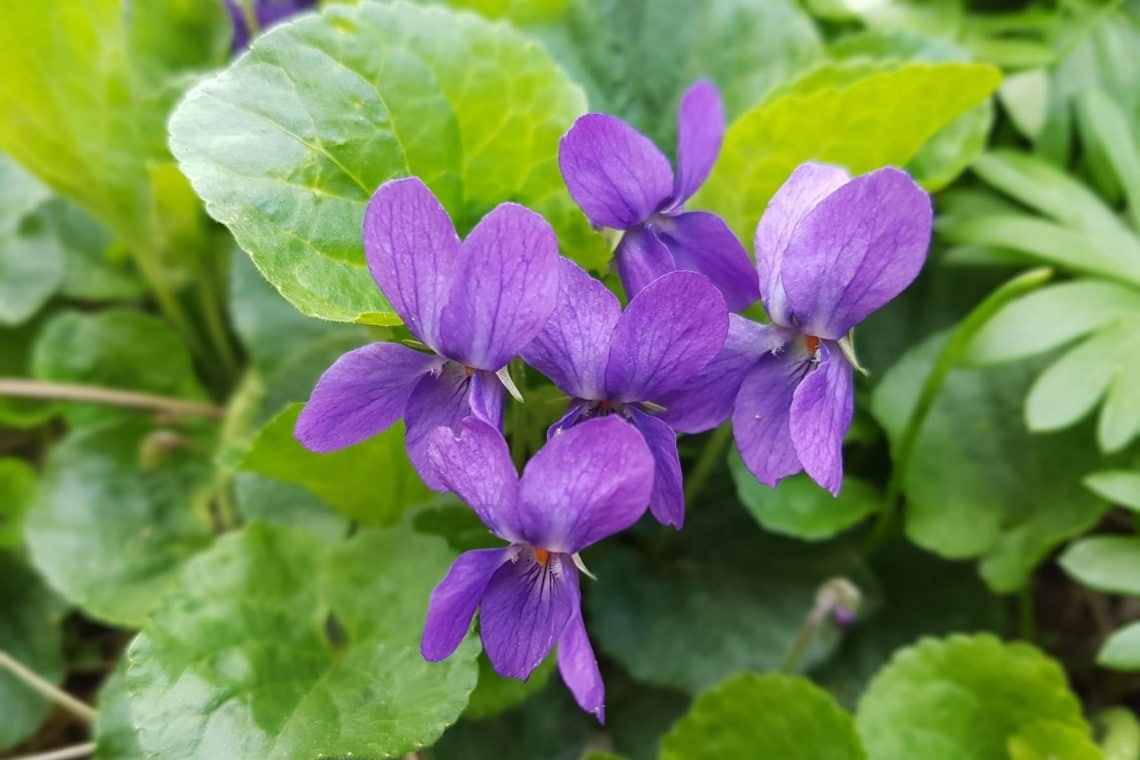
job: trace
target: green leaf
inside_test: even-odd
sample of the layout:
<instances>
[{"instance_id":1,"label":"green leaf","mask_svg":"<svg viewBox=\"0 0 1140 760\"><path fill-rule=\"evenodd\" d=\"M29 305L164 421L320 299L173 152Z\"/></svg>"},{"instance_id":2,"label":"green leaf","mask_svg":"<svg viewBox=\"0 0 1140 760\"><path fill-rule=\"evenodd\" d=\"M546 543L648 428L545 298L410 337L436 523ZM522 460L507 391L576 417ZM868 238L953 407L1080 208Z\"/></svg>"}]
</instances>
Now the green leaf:
<instances>
[{"instance_id":1,"label":"green leaf","mask_svg":"<svg viewBox=\"0 0 1140 760\"><path fill-rule=\"evenodd\" d=\"M885 165L905 165L936 131L984 101L998 85L999 73L988 65L956 63L909 63L888 72L876 73L846 85L828 85L775 97L746 112L729 127L717 166L692 206L708 208L721 214L742 240L751 242L757 221L774 193L797 165L807 160L838 164L856 175Z\"/></svg>"},{"instance_id":2,"label":"green leaf","mask_svg":"<svg viewBox=\"0 0 1140 760\"><path fill-rule=\"evenodd\" d=\"M349 519L337 512L301 486L276 480L249 472L239 472L234 475L233 483L235 503L240 514L245 520L301 528L331 541L350 534Z\"/></svg>"},{"instance_id":3,"label":"green leaf","mask_svg":"<svg viewBox=\"0 0 1140 760\"><path fill-rule=\"evenodd\" d=\"M1140 755L1140 722L1130 709L1123 707L1113 707L1101 712L1096 716L1095 724L1101 737L1100 743L1104 753L1104 760L1132 760Z\"/></svg>"},{"instance_id":4,"label":"green leaf","mask_svg":"<svg viewBox=\"0 0 1140 760\"><path fill-rule=\"evenodd\" d=\"M420 480L405 453L403 424L397 424L385 432L359 444L332 453L316 454L303 447L292 435L303 404L294 404L284 410L268 424L255 439L242 461L241 469L303 486L333 508L364 524L389 525L396 523L408 507L430 501L434 495Z\"/></svg>"},{"instance_id":5,"label":"green leaf","mask_svg":"<svg viewBox=\"0 0 1140 760\"><path fill-rule=\"evenodd\" d=\"M399 756L432 743L460 714L476 681L476 645L473 635L444 663L426 663L417 646L431 589L445 573L454 555L439 539L418 536L405 529L360 532L348 542L331 546L310 533L252 524L239 533L229 534L185 567L181 583L155 611L129 651L128 687L141 747L147 755L171 759L243 756L271 759L353 755L369 757Z\"/></svg>"},{"instance_id":6,"label":"green leaf","mask_svg":"<svg viewBox=\"0 0 1140 760\"><path fill-rule=\"evenodd\" d=\"M1080 539L1069 546L1058 561L1070 576L1089 587L1107 593L1116 593L1140 596L1140 539L1126 536L1095 536Z\"/></svg>"},{"instance_id":7,"label":"green leaf","mask_svg":"<svg viewBox=\"0 0 1140 760\"><path fill-rule=\"evenodd\" d=\"M30 372L31 356L35 339L43 323L37 319L13 329L0 328L0 375L12 378L26 378ZM35 427L47 421L57 413L57 405L49 402L15 397L0 396L0 424L9 427L24 429Z\"/></svg>"},{"instance_id":8,"label":"green leaf","mask_svg":"<svg viewBox=\"0 0 1140 760\"><path fill-rule=\"evenodd\" d=\"M87 301L118 301L140 299L145 295L145 287L123 250L114 246L110 231L96 219L76 205L57 197L40 208L40 214L63 249L66 267L59 293L69 298Z\"/></svg>"},{"instance_id":9,"label":"green leaf","mask_svg":"<svg viewBox=\"0 0 1140 760\"><path fill-rule=\"evenodd\" d=\"M60 625L65 609L32 570L6 553L0 552L0 608L5 612L0 618L0 650L48 681L59 684L65 674ZM34 733L49 713L50 705L46 699L9 673L6 668L0 667L0 716L0 750L8 749Z\"/></svg>"},{"instance_id":10,"label":"green leaf","mask_svg":"<svg viewBox=\"0 0 1140 760\"><path fill-rule=\"evenodd\" d=\"M1105 394L1112 380L1116 362L1115 352L1122 342L1128 342L1131 333L1122 325L1103 330L1071 349L1044 371L1034 383L1026 399L1025 416L1030 431L1048 431L1062 429L1075 423L1089 414Z\"/></svg>"},{"instance_id":11,"label":"green leaf","mask_svg":"<svg viewBox=\"0 0 1140 760\"><path fill-rule=\"evenodd\" d=\"M26 538L34 564L52 586L94 618L123 626L139 626L158 597L168 588L184 562L211 542L211 525L201 501L214 470L194 440L168 454L167 460L154 469L140 471L140 450L153 430L143 421L124 421L73 431L50 450L36 501L26 520Z\"/></svg>"},{"instance_id":12,"label":"green leaf","mask_svg":"<svg viewBox=\"0 0 1140 760\"><path fill-rule=\"evenodd\" d=\"M950 371L916 441L903 486L907 498L906 531L912 541L947 558L982 557L981 573L992 589L1004 593L1020 588L1034 567L1059 543L1094 526L1108 505L1083 488L1080 479L1103 463L1095 450L1087 444L1087 433L1079 429L1048 435L1032 435L1024 428L1019 407L1037 367L1034 363L1019 363L984 370L958 369ZM887 372L875 390L871 409L896 444L913 410L921 386L946 336L941 334L922 343Z\"/></svg>"},{"instance_id":13,"label":"green leaf","mask_svg":"<svg viewBox=\"0 0 1140 760\"><path fill-rule=\"evenodd\" d=\"M652 139L668 156L675 153L676 110L683 92L697 79L712 79L722 94L729 120L753 106L773 90L824 56L819 34L809 17L788 0L716 0L696 3L685 0L625 0L621 2L599 2L595 0L570 0L560 22L527 28L588 92L591 111L609 113L627 121Z\"/></svg>"},{"instance_id":14,"label":"green leaf","mask_svg":"<svg viewBox=\"0 0 1140 760\"><path fill-rule=\"evenodd\" d=\"M1110 669L1124 671L1140 671L1140 622L1133 622L1115 631L1106 639L1097 655L1097 664Z\"/></svg>"},{"instance_id":15,"label":"green leaf","mask_svg":"<svg viewBox=\"0 0 1140 760\"><path fill-rule=\"evenodd\" d=\"M1080 99L1077 114L1084 134L1086 151L1099 149L1104 155L1124 193L1134 228L1140 232L1140 148L1136 142L1140 138L1134 134L1124 113L1105 93L1098 89L1087 91Z\"/></svg>"},{"instance_id":16,"label":"green leaf","mask_svg":"<svg viewBox=\"0 0 1140 760\"><path fill-rule=\"evenodd\" d=\"M127 657L122 657L111 674L100 688L97 700L98 711L94 727L94 736L96 743L95 760L140 760L144 757L138 740L138 733L133 724L131 714L129 696L126 686Z\"/></svg>"},{"instance_id":17,"label":"green leaf","mask_svg":"<svg viewBox=\"0 0 1140 760\"><path fill-rule=\"evenodd\" d=\"M962 760L1007 760L1007 741L1036 722L1047 721L1072 729L1087 738L1090 731L1081 714L1080 703L1070 690L1060 665L1025 643L1006 644L991 635L953 636L942 640L926 639L900 652L876 677L860 701L855 720L869 756L879 760Z\"/></svg>"},{"instance_id":18,"label":"green leaf","mask_svg":"<svg viewBox=\"0 0 1140 760\"><path fill-rule=\"evenodd\" d=\"M485 653L481 653L478 660L479 670L478 683L470 698L464 717L476 719L482 719L495 716L526 701L531 695L542 690L550 680L557 661L553 655L540 664L526 681L500 676L496 673Z\"/></svg>"},{"instance_id":19,"label":"green leaf","mask_svg":"<svg viewBox=\"0 0 1140 760\"><path fill-rule=\"evenodd\" d=\"M25 515L35 497L36 489L36 472L28 463L21 459L5 457L0 459L0 549L19 548L23 543L23 531Z\"/></svg>"},{"instance_id":20,"label":"green leaf","mask_svg":"<svg viewBox=\"0 0 1140 760\"><path fill-rule=\"evenodd\" d=\"M1046 287L1025 296L1005 306L985 324L973 339L963 362L977 366L998 363L1037 355L1059 347L1128 315L1140 314L1140 291L1110 282L1086 279L1080 279Z\"/></svg>"},{"instance_id":21,"label":"green leaf","mask_svg":"<svg viewBox=\"0 0 1140 760\"><path fill-rule=\"evenodd\" d=\"M721 516L691 505L685 529L671 551L640 554L624 546L612 545L597 549L599 556L586 556L586 563L598 578L586 599L592 633L601 649L622 664L638 680L695 693L743 669L774 670L781 665L815 599L819 586L835 576L846 576L862 584L862 567L847 548L837 544L806 547L803 543L767 536L727 499L728 514ZM819 663L835 646L839 633L825 625L801 661L805 669ZM668 635L650 635L650 631L668 631Z\"/></svg>"},{"instance_id":22,"label":"green leaf","mask_svg":"<svg viewBox=\"0 0 1140 760\"><path fill-rule=\"evenodd\" d=\"M1104 755L1098 746L1089 738L1087 730L1079 729L1064 723L1044 721L1028 725L1008 740L1009 760L1054 760L1059 757L1068 760L1104 760Z\"/></svg>"},{"instance_id":23,"label":"green leaf","mask_svg":"<svg viewBox=\"0 0 1140 760\"><path fill-rule=\"evenodd\" d=\"M142 391L182 399L203 400L205 394L198 382L188 350L176 332L164 321L141 312L124 310L109 310L93 314L66 312L56 315L47 323L37 339L33 360L33 374L41 380L87 384L121 390ZM142 413L111 406L75 402L64 405L64 416L74 428L115 420L138 419Z\"/></svg>"},{"instance_id":24,"label":"green leaf","mask_svg":"<svg viewBox=\"0 0 1140 760\"><path fill-rule=\"evenodd\" d=\"M863 760L865 756L851 716L838 706L832 697L805 679L783 675L744 673L700 694L689 711L663 740L661 760L710 760L735 757L767 757L791 760Z\"/></svg>"},{"instance_id":25,"label":"green leaf","mask_svg":"<svg viewBox=\"0 0 1140 760\"><path fill-rule=\"evenodd\" d=\"M839 497L834 497L805 475L795 476L782 481L776 489L761 485L745 467L735 448L729 456L729 464L739 499L762 526L767 530L803 539L814 540L829 538L861 521L868 515L880 509L882 498L873 487L852 477L845 478Z\"/></svg>"},{"instance_id":26,"label":"green leaf","mask_svg":"<svg viewBox=\"0 0 1140 760\"><path fill-rule=\"evenodd\" d=\"M559 679L553 679L543 691L527 700L522 706L492 719L482 720L463 719L450 728L429 752L434 760L580 760L597 726L592 716L582 712Z\"/></svg>"},{"instance_id":27,"label":"green leaf","mask_svg":"<svg viewBox=\"0 0 1140 760\"><path fill-rule=\"evenodd\" d=\"M0 152L0 238L7 238L15 233L24 219L51 197L51 191L11 158Z\"/></svg>"},{"instance_id":28,"label":"green leaf","mask_svg":"<svg viewBox=\"0 0 1140 760\"><path fill-rule=\"evenodd\" d=\"M162 239L163 220L152 215L153 197L149 173L152 163L167 158L165 124L171 106L196 72L220 63L226 54L225 30L229 24L223 7L212 0L133 0L128 15L119 0L64 0L47 6L13 3L5 7L5 23L0 31L0 46L12 53L0 74L0 146L60 194L80 204L111 227L129 246L145 256Z\"/></svg>"},{"instance_id":29,"label":"green leaf","mask_svg":"<svg viewBox=\"0 0 1140 760\"><path fill-rule=\"evenodd\" d=\"M319 17L305 17L259 38L229 69L197 86L177 109L170 122L171 148L213 217L228 226L268 280L302 313L327 319L392 325L399 322L366 270L360 231L367 198L386 180L411 174L422 176L452 214L459 229L468 229L495 204L509 199L528 205L548 217L569 254L598 265L600 237L592 234L566 192L555 161L558 138L585 109L584 95L538 46L507 25L491 23L475 15L402 4L365 3L357 6L332 5Z\"/></svg>"},{"instance_id":30,"label":"green leaf","mask_svg":"<svg viewBox=\"0 0 1140 760\"><path fill-rule=\"evenodd\" d=\"M1088 475L1084 480L1085 485L1096 494L1114 503L1134 511L1140 512L1140 473L1121 470L1103 470Z\"/></svg>"},{"instance_id":31,"label":"green leaf","mask_svg":"<svg viewBox=\"0 0 1140 760\"><path fill-rule=\"evenodd\" d=\"M42 215L34 213L24 218L14 235L0 237L0 325L16 325L24 322L36 313L61 284L64 278L65 256L59 242L47 228Z\"/></svg>"}]
</instances>

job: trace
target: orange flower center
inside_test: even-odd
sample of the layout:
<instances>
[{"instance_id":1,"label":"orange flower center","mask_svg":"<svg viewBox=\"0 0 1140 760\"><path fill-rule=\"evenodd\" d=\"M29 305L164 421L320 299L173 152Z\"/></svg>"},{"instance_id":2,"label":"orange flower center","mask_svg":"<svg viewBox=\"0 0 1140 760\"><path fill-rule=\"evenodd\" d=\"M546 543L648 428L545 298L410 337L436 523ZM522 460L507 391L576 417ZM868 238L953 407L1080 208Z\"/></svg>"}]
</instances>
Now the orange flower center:
<instances>
[{"instance_id":1,"label":"orange flower center","mask_svg":"<svg viewBox=\"0 0 1140 760\"><path fill-rule=\"evenodd\" d=\"M536 559L540 565L544 567L547 565L551 555L551 552L538 548L534 549Z\"/></svg>"},{"instance_id":2,"label":"orange flower center","mask_svg":"<svg viewBox=\"0 0 1140 760\"><path fill-rule=\"evenodd\" d=\"M807 335L809 336L805 336L805 342L807 349L810 354L814 355L818 352L820 344L820 339L815 336Z\"/></svg>"}]
</instances>

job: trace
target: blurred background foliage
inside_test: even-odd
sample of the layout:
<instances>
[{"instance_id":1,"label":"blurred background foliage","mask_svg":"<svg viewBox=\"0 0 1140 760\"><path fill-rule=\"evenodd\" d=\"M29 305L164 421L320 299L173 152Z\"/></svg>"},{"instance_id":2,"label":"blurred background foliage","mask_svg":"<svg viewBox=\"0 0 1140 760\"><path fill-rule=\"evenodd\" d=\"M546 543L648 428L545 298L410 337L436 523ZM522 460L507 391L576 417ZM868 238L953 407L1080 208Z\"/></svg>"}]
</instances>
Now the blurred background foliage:
<instances>
[{"instance_id":1,"label":"blurred background foliage","mask_svg":"<svg viewBox=\"0 0 1140 760\"><path fill-rule=\"evenodd\" d=\"M1066 0L457 0L451 3L332 2L257 39L251 51L231 60L229 18L220 0L1 0L0 122L0 654L97 707L91 727L0 668L0 749L17 755L91 741L96 758L357 757L483 758L942 758L1140 759L1140 537L1140 97L1140 2ZM496 203L515 199L548 216L568 257L604 272L609 250L569 200L555 163L557 137L585 110L613 112L673 151L676 102L691 81L705 76L721 88L731 121L718 165L692 206L720 212L747 245L767 201L797 163L814 158L861 172L887 164L904 166L936 196L936 239L921 279L858 330L863 364L843 494L836 501L801 476L767 490L744 470L724 430L681 440L691 518L681 535L648 521L585 554L600 582L586 585L586 612L609 690L604 728L577 712L549 662L526 684L496 677L473 637L445 664L424 664L417 649L428 593L458 551L485 544L489 536L465 506L426 491L405 459L400 428L331 456L308 453L290 434L301 403L335 356L369 341L407 335L365 271L359 231L365 201L386 178L420 174L465 230ZM533 451L558 410L551 386L531 375L508 431ZM857 587L859 600L836 592L835 578Z\"/></svg>"}]
</instances>

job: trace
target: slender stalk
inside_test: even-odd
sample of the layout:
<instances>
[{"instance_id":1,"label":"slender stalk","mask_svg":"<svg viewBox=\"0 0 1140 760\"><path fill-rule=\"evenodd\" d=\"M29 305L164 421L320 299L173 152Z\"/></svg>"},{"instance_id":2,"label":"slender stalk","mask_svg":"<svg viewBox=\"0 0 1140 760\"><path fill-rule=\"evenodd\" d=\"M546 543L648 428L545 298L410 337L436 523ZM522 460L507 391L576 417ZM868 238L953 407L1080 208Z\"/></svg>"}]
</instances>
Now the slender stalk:
<instances>
[{"instance_id":1,"label":"slender stalk","mask_svg":"<svg viewBox=\"0 0 1140 760\"><path fill-rule=\"evenodd\" d=\"M46 752L20 756L12 759L15 760L76 760L89 757L93 755L96 749L96 742L89 742L84 744L76 745Z\"/></svg>"},{"instance_id":2,"label":"slender stalk","mask_svg":"<svg viewBox=\"0 0 1140 760\"><path fill-rule=\"evenodd\" d=\"M924 423L938 396L947 376L959 363L977 333L1006 304L1045 283L1052 275L1052 269L1044 267L1028 271L1003 284L978 305L951 333L921 387L917 402L897 445L891 449L894 463L884 499L884 506L874 527L863 546L863 554L870 554L880 547L893 531L901 504L901 498L911 457Z\"/></svg>"},{"instance_id":3,"label":"slender stalk","mask_svg":"<svg viewBox=\"0 0 1140 760\"><path fill-rule=\"evenodd\" d=\"M685 482L684 495L684 500L687 504L695 499L716 466L723 457L725 449L732 436L732 429L730 424L726 423L715 430L709 439L701 454Z\"/></svg>"},{"instance_id":4,"label":"slender stalk","mask_svg":"<svg viewBox=\"0 0 1140 760\"><path fill-rule=\"evenodd\" d=\"M215 279L202 277L198 285L198 297L207 332L215 352L215 356L220 360L228 379L232 380L238 369L238 360L230 336L216 290L208 281Z\"/></svg>"},{"instance_id":5,"label":"slender stalk","mask_svg":"<svg viewBox=\"0 0 1140 760\"><path fill-rule=\"evenodd\" d=\"M832 614L841 608L846 609L852 616L856 613L860 603L860 592L851 582L844 578L832 578L825 582L817 591L814 604L805 619L780 667L780 671L788 674L793 673L800 660L809 647L816 633Z\"/></svg>"},{"instance_id":6,"label":"slender stalk","mask_svg":"<svg viewBox=\"0 0 1140 760\"><path fill-rule=\"evenodd\" d=\"M0 378L0 396L9 396L40 399L87 402L147 410L181 416L199 416L214 419L223 419L224 409L210 404L183 400L147 393L120 390L87 385L12 378Z\"/></svg>"},{"instance_id":7,"label":"slender stalk","mask_svg":"<svg viewBox=\"0 0 1140 760\"><path fill-rule=\"evenodd\" d=\"M63 691L28 668L10 656L7 652L0 650L0 667L7 670L18 679L43 696L66 710L88 724L93 723L96 717L96 713L94 709Z\"/></svg>"}]
</instances>

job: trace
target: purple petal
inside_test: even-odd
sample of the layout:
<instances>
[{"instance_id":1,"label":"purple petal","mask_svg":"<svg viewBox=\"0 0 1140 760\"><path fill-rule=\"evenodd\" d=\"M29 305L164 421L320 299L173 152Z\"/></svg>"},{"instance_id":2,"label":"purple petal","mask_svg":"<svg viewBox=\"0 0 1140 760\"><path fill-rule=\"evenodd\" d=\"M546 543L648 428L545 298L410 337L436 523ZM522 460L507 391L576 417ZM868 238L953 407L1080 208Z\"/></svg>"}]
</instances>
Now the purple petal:
<instances>
[{"instance_id":1,"label":"purple petal","mask_svg":"<svg viewBox=\"0 0 1140 760\"><path fill-rule=\"evenodd\" d=\"M459 432L459 423L472 414L469 397L471 378L463 368L453 362L447 362L438 374L430 374L422 378L409 398L405 414L407 453L421 478L429 488L441 492L447 490L446 484L436 473L427 451L428 438L440 426Z\"/></svg>"},{"instance_id":2,"label":"purple petal","mask_svg":"<svg viewBox=\"0 0 1140 760\"><path fill-rule=\"evenodd\" d=\"M574 605L575 609L558 642L557 660L559 671L564 683L571 692L579 706L585 711L594 714L600 722L604 724L604 705L605 693L604 686L596 658L588 638L581 612L580 601Z\"/></svg>"},{"instance_id":3,"label":"purple petal","mask_svg":"<svg viewBox=\"0 0 1140 760\"><path fill-rule=\"evenodd\" d=\"M653 401L658 396L682 386L708 364L723 347L728 328L728 312L723 297L706 277L690 272L673 272L657 279L631 300L614 330L606 374L606 384L609 398L620 401Z\"/></svg>"},{"instance_id":4,"label":"purple petal","mask_svg":"<svg viewBox=\"0 0 1140 760\"><path fill-rule=\"evenodd\" d=\"M581 399L573 399L569 404L566 411L561 418L549 427L547 431L547 441L564 432L578 422L578 419L589 404L589 402Z\"/></svg>"},{"instance_id":5,"label":"purple petal","mask_svg":"<svg viewBox=\"0 0 1140 760\"><path fill-rule=\"evenodd\" d=\"M933 215L930 197L904 172L890 167L857 177L828 196L801 220L788 244L781 267L782 281L789 305L805 334L836 340L844 336L854 325L895 297L911 283L922 268L930 241Z\"/></svg>"},{"instance_id":6,"label":"purple petal","mask_svg":"<svg viewBox=\"0 0 1140 760\"><path fill-rule=\"evenodd\" d=\"M654 230L646 225L639 225L625 232L614 253L614 265L627 294L632 298L653 281L664 275L675 271L677 267L672 254Z\"/></svg>"},{"instance_id":7,"label":"purple petal","mask_svg":"<svg viewBox=\"0 0 1140 760\"><path fill-rule=\"evenodd\" d=\"M520 353L525 361L548 377L561 389L573 398L602 399L605 391L604 376L613 329L621 315L621 307L617 298L601 283L568 259L562 259L559 280L559 292L554 311L543 329Z\"/></svg>"},{"instance_id":8,"label":"purple petal","mask_svg":"<svg viewBox=\"0 0 1140 760\"><path fill-rule=\"evenodd\" d=\"M410 395L423 375L441 366L443 361L440 357L420 352L399 344L374 343L344 354L322 375L297 421L294 435L307 448L316 452L328 452L356 444L384 431L403 415Z\"/></svg>"},{"instance_id":9,"label":"purple petal","mask_svg":"<svg viewBox=\"0 0 1140 760\"><path fill-rule=\"evenodd\" d=\"M383 183L373 195L366 209L363 231L364 245L369 270L382 291L411 333L438 352L440 319L454 284L458 281L463 267L459 238L446 211L419 178L411 177Z\"/></svg>"},{"instance_id":10,"label":"purple petal","mask_svg":"<svg viewBox=\"0 0 1140 760\"><path fill-rule=\"evenodd\" d=\"M813 366L805 352L791 351L792 355L765 355L747 375L738 394L733 414L733 429L738 450L748 470L763 484L773 487L783 478L800 471L802 467L791 436L790 423L790 412L796 388Z\"/></svg>"},{"instance_id":11,"label":"purple petal","mask_svg":"<svg viewBox=\"0 0 1140 760\"><path fill-rule=\"evenodd\" d=\"M439 661L449 656L459 645L469 630L472 619L486 588L499 567L508 560L510 548L470 550L461 554L451 566L446 576L434 589L430 598L425 626L421 644L421 652L426 661Z\"/></svg>"},{"instance_id":12,"label":"purple petal","mask_svg":"<svg viewBox=\"0 0 1140 760\"><path fill-rule=\"evenodd\" d=\"M719 216L706 212L689 212L673 217L664 217L657 229L658 235L672 255L677 269L698 272L708 277L724 296L729 309L739 311L746 309L760 298L756 271L744 247Z\"/></svg>"},{"instance_id":13,"label":"purple petal","mask_svg":"<svg viewBox=\"0 0 1140 760\"><path fill-rule=\"evenodd\" d=\"M800 221L825 198L849 180L849 175L841 168L808 162L797 167L772 198L758 224L754 244L760 292L767 312L773 322L784 327L792 326L792 320L781 278L785 251Z\"/></svg>"},{"instance_id":14,"label":"purple petal","mask_svg":"<svg viewBox=\"0 0 1140 760\"><path fill-rule=\"evenodd\" d=\"M853 369L836 345L832 351L827 344L821 344L819 365L796 388L791 406L790 419L791 437L798 457L807 473L821 486L837 496L841 488L843 477L842 445L851 422L854 408Z\"/></svg>"},{"instance_id":15,"label":"purple petal","mask_svg":"<svg viewBox=\"0 0 1140 760\"><path fill-rule=\"evenodd\" d=\"M559 263L558 242L550 225L539 215L518 204L501 204L482 219L462 244L463 272L453 285L440 327L441 353L465 365L492 371L500 369L542 330L551 314L559 289Z\"/></svg>"},{"instance_id":16,"label":"purple petal","mask_svg":"<svg viewBox=\"0 0 1140 760\"><path fill-rule=\"evenodd\" d=\"M494 372L479 370L472 374L469 389L468 401L473 416L489 424L499 431L503 430L504 413L506 400L506 388Z\"/></svg>"},{"instance_id":17,"label":"purple petal","mask_svg":"<svg viewBox=\"0 0 1140 760\"><path fill-rule=\"evenodd\" d=\"M627 229L640 223L658 210L671 194L674 176L668 160L649 139L621 120L604 114L591 113L580 117L559 143L559 166L570 194L592 222L600 226L618 229Z\"/></svg>"},{"instance_id":18,"label":"purple petal","mask_svg":"<svg viewBox=\"0 0 1140 760\"><path fill-rule=\"evenodd\" d=\"M498 569L487 586L483 596L480 617L480 627L484 648L496 672L503 676L524 679L545 659L562 633L572 615L578 613L577 572L569 558L558 554L546 555L545 563L538 561L534 550L528 546L516 546L514 559Z\"/></svg>"},{"instance_id":19,"label":"purple petal","mask_svg":"<svg viewBox=\"0 0 1140 760\"><path fill-rule=\"evenodd\" d=\"M658 397L655 401L666 409L657 416L676 431L684 433L700 433L718 426L727 420L732 413L737 394L746 375L763 355L778 350L791 338L785 329L756 323L734 314L729 314L729 328L724 347L708 365L682 387Z\"/></svg>"},{"instance_id":20,"label":"purple petal","mask_svg":"<svg viewBox=\"0 0 1140 760\"><path fill-rule=\"evenodd\" d=\"M677 171L671 204L674 208L679 207L695 193L707 178L715 163L725 132L725 115L722 102L715 85L705 79L692 85L682 98L678 114L678 134Z\"/></svg>"},{"instance_id":21,"label":"purple petal","mask_svg":"<svg viewBox=\"0 0 1140 760\"><path fill-rule=\"evenodd\" d=\"M507 444L500 431L485 422L469 416L460 423L458 435L447 428L438 428L427 437L426 453L440 481L470 506L493 534L508 542L517 543L523 540L517 517L518 491L518 476L513 464Z\"/></svg>"},{"instance_id":22,"label":"purple petal","mask_svg":"<svg viewBox=\"0 0 1140 760\"><path fill-rule=\"evenodd\" d=\"M648 509L660 523L680 530L684 520L684 499L681 466L678 453L676 433L665 422L633 409L633 423L642 433L653 457L655 471L653 488Z\"/></svg>"},{"instance_id":23,"label":"purple petal","mask_svg":"<svg viewBox=\"0 0 1140 760\"><path fill-rule=\"evenodd\" d=\"M637 521L648 505L654 478L654 460L641 433L622 419L611 416L584 421L553 437L526 465L520 484L519 518L525 535L531 544L550 551L574 553L601 539L625 529Z\"/></svg>"}]
</instances>

